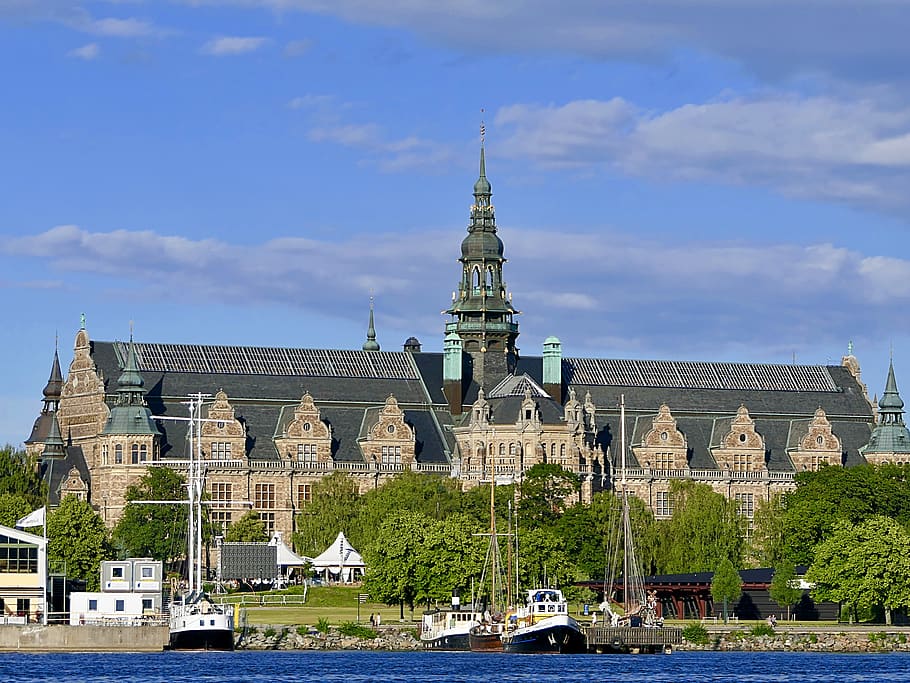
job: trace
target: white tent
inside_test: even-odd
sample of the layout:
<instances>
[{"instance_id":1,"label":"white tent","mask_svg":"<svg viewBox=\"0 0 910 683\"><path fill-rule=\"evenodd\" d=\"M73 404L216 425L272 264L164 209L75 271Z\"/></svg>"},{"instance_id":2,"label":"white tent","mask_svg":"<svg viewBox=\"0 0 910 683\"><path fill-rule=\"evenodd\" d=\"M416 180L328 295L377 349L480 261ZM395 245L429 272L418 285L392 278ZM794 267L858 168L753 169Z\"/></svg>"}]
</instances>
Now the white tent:
<instances>
[{"instance_id":1,"label":"white tent","mask_svg":"<svg viewBox=\"0 0 910 683\"><path fill-rule=\"evenodd\" d=\"M365 565L361 556L350 544L343 533L340 531L334 542L321 554L312 560L314 571L321 573L326 581L334 580L348 583L363 577Z\"/></svg>"},{"instance_id":2,"label":"white tent","mask_svg":"<svg viewBox=\"0 0 910 683\"><path fill-rule=\"evenodd\" d=\"M308 557L298 555L288 546L284 543L280 532L275 531L268 545L277 547L277 560L278 570L280 574L286 577L290 577L291 572L294 568L298 568L313 564L313 559Z\"/></svg>"}]
</instances>

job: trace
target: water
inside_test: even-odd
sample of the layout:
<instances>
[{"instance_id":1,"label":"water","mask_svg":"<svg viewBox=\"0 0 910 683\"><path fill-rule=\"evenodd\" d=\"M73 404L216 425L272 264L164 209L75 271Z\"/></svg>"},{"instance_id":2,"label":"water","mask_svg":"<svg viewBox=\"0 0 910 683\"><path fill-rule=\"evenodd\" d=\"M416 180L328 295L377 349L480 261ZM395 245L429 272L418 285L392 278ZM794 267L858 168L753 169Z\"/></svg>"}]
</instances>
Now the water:
<instances>
[{"instance_id":1,"label":"water","mask_svg":"<svg viewBox=\"0 0 910 683\"><path fill-rule=\"evenodd\" d=\"M229 653L77 654L0 654L0 681L32 682L141 683L209 682L230 683L355 683L375 681L393 683L468 683L517 681L539 683L624 682L691 683L714 682L757 683L774 682L901 683L910 680L910 654L720 653L698 652L677 652L671 655L521 655L421 652L396 653L374 652L241 652Z\"/></svg>"}]
</instances>

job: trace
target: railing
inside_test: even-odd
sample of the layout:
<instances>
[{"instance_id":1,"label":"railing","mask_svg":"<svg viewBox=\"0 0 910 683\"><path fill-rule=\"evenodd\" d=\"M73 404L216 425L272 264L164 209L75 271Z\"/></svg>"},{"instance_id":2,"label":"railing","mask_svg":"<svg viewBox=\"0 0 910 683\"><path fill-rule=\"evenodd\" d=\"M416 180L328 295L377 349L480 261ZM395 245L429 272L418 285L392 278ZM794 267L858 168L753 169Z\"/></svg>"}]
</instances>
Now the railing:
<instances>
[{"instance_id":1,"label":"railing","mask_svg":"<svg viewBox=\"0 0 910 683\"><path fill-rule=\"evenodd\" d=\"M766 481L789 482L795 481L795 473L783 471L743 471L704 469L699 470L685 469L662 470L653 468L626 468L625 475L627 479L652 479L656 478L677 479L689 479L719 481L729 479L735 481ZM615 472L614 477L619 476Z\"/></svg>"}]
</instances>

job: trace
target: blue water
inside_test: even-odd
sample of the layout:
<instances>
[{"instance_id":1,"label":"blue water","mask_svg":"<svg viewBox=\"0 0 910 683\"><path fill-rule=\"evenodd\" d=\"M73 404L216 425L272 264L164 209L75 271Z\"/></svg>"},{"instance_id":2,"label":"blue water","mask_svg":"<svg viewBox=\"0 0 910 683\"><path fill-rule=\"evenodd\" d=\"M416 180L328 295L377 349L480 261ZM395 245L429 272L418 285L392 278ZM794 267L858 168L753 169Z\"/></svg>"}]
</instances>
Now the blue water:
<instances>
[{"instance_id":1,"label":"blue water","mask_svg":"<svg viewBox=\"0 0 910 683\"><path fill-rule=\"evenodd\" d=\"M910 680L910 654L844 655L819 654L675 652L671 655L519 655L455 653L307 652L270 652L114 654L0 654L0 682L58 681L128 683L173 683L179 681L258 683L364 682L439 683L461 683L519 681L531 683L622 682L694 683L709 682L763 683L772 681L857 683L867 681L877 683L904 682Z\"/></svg>"}]
</instances>

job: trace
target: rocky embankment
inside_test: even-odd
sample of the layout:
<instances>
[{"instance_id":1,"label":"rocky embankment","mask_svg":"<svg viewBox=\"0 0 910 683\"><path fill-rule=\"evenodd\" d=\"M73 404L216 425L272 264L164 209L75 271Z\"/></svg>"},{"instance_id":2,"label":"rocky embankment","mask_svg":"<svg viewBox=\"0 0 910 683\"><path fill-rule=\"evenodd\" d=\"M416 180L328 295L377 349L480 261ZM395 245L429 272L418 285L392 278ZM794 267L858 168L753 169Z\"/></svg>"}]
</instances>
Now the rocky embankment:
<instances>
[{"instance_id":1,"label":"rocky embankment","mask_svg":"<svg viewBox=\"0 0 910 683\"><path fill-rule=\"evenodd\" d=\"M709 632L707 644L696 644L685 641L676 649L685 650L735 651L758 651L839 652L847 653L910 652L910 632L900 629L888 630L841 632L831 629L831 631L814 630L810 631L779 631L771 635L752 635L746 630L736 630L716 632Z\"/></svg>"},{"instance_id":2,"label":"rocky embankment","mask_svg":"<svg viewBox=\"0 0 910 683\"><path fill-rule=\"evenodd\" d=\"M910 652L910 630L886 630L845 632L833 630L827 631L819 629L808 631L789 630L776 632L772 635L752 635L748 629L735 629L726 631L716 630L708 631L708 643L700 644L684 641L675 649L690 651L779 651L860 653L869 652ZM240 649L261 650L363 650L410 651L423 649L412 628L382 627L374 639L341 634L335 626L325 633L304 627L274 625L276 626L258 626L246 633L239 645Z\"/></svg>"},{"instance_id":3,"label":"rocky embankment","mask_svg":"<svg viewBox=\"0 0 910 683\"><path fill-rule=\"evenodd\" d=\"M378 630L376 638L366 638L341 634L337 628L331 627L326 634L303 626L258 626L245 634L239 646L243 649L258 650L368 650L405 651L423 649L413 629L400 629L392 627L384 627Z\"/></svg>"}]
</instances>

